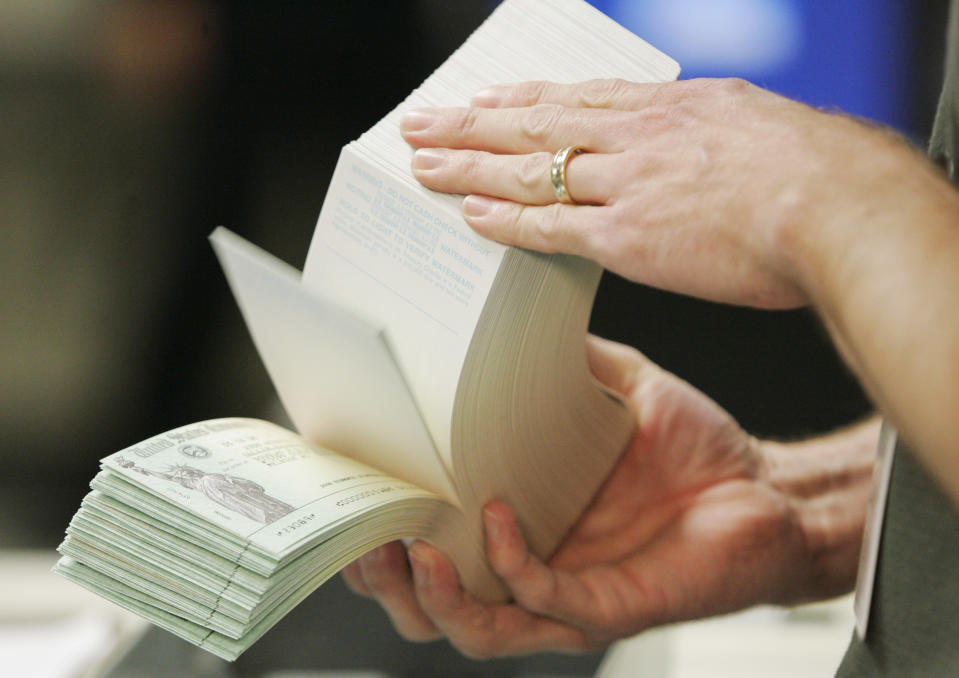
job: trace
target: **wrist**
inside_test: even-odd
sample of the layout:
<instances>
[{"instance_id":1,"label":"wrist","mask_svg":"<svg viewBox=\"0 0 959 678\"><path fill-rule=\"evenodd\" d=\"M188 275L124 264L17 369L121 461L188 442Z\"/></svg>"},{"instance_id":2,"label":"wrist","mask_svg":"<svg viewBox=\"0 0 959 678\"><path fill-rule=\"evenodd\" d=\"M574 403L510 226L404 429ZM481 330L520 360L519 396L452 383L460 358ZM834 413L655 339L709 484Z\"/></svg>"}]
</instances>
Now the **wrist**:
<instances>
[{"instance_id":1,"label":"wrist","mask_svg":"<svg viewBox=\"0 0 959 678\"><path fill-rule=\"evenodd\" d=\"M767 215L771 267L825 318L829 317L837 295L855 281L861 258L875 259L883 253L877 251L877 234L889 228L907 227L915 221L916 210L922 207L930 176L936 173L924 156L893 131L863 123L849 116L819 112L807 121L804 137L805 150L788 159L793 168L791 183L783 188L771 214ZM895 263L895 251L890 251L890 263Z\"/></svg>"},{"instance_id":2,"label":"wrist","mask_svg":"<svg viewBox=\"0 0 959 678\"><path fill-rule=\"evenodd\" d=\"M789 503L804 540L806 556L790 576L800 576L804 582L798 588L798 600L779 602L798 602L835 596L849 591L854 586L870 488L878 434L879 420L875 418L830 435L796 443L765 441L759 443L767 480Z\"/></svg>"},{"instance_id":3,"label":"wrist","mask_svg":"<svg viewBox=\"0 0 959 678\"><path fill-rule=\"evenodd\" d=\"M804 198L809 210L782 218L772 231L781 248L783 274L813 307L840 354L879 411L888 417L953 500L959 504L959 458L955 453L959 439L959 421L952 415L959 398L959 324L956 320L956 291L959 287L959 192L934 165L891 133L844 121L859 128L846 135L849 140L833 155L836 165L824 168L820 179L801 173L797 182L810 187ZM911 356L910 361L892 357Z\"/></svg>"}]
</instances>

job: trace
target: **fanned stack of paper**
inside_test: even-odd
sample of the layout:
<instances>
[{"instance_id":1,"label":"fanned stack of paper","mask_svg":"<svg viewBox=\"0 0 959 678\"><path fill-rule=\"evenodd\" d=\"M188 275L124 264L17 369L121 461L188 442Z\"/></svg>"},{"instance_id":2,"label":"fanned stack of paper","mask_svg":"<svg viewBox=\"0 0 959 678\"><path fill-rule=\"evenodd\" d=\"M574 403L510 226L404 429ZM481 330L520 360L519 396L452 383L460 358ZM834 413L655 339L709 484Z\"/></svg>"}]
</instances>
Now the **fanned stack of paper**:
<instances>
[{"instance_id":1,"label":"fanned stack of paper","mask_svg":"<svg viewBox=\"0 0 959 678\"><path fill-rule=\"evenodd\" d=\"M677 64L580 0L506 0L457 52L399 107L341 153L302 275L221 228L211 238L264 363L301 437L267 423L244 419L215 420L182 427L107 457L69 528L56 571L223 658L234 659L306 595L360 554L392 539L421 536L451 556L465 588L484 601L503 600L507 592L485 563L480 515L484 504L494 497L508 502L515 510L533 552L546 558L593 496L632 433L629 407L591 379L586 361L585 334L600 270L594 263L572 256L534 254L481 239L461 220L458 197L428 192L409 175L410 150L400 137L398 123L405 109L428 105L464 105L477 90L494 83L534 79L574 81L605 77L661 82L678 76Z\"/></svg>"},{"instance_id":2,"label":"fanned stack of paper","mask_svg":"<svg viewBox=\"0 0 959 678\"><path fill-rule=\"evenodd\" d=\"M434 521L441 502L436 496L346 458L312 446L285 429L263 421L248 419L219 419L188 425L157 436L105 458L88 494L68 528L55 571L136 612L153 623L230 660L235 658L309 593L358 556L397 533L426 534Z\"/></svg>"}]
</instances>

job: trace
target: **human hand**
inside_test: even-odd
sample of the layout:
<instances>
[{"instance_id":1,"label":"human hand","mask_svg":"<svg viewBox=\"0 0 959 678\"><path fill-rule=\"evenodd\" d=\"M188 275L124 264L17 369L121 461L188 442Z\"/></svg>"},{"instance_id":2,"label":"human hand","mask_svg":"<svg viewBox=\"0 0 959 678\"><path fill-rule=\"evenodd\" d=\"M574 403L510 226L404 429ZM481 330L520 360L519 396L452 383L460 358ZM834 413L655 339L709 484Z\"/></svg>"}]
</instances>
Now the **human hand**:
<instances>
[{"instance_id":1,"label":"human hand","mask_svg":"<svg viewBox=\"0 0 959 678\"><path fill-rule=\"evenodd\" d=\"M411 544L409 558L398 541L365 555L343 571L352 590L378 600L404 638L421 641L446 636L462 653L479 658L551 649L573 651L597 648L655 625L732 611L760 602L788 602L834 594L851 586L858 542L850 538L844 567L831 562L829 576L822 576L818 553L829 540L810 539L800 500L775 481L776 453L743 432L730 416L706 396L623 345L591 337L589 351L591 369L604 384L624 394L636 412L639 427L632 441L585 513L546 564L529 553L509 507L493 502L484 510L487 554L494 571L503 578L515 600L509 605L482 605L460 587L453 566L440 552L423 542ZM816 499L816 487L838 488L840 481L796 482L803 498ZM866 493L859 491L854 500L864 506Z\"/></svg>"},{"instance_id":2,"label":"human hand","mask_svg":"<svg viewBox=\"0 0 959 678\"><path fill-rule=\"evenodd\" d=\"M471 108L414 110L407 113L401 127L405 139L417 149L411 166L417 179L432 190L469 195L462 206L465 219L477 232L499 241L548 252L560 251L583 255L632 280L712 300L768 308L786 308L807 303L815 273L803 259L808 240L817 237L816 230L836 223L857 226L899 192L904 157L921 164L914 153L890 134L839 115L821 112L736 79L643 84L608 79L565 86L539 82L495 86L475 96ZM550 159L558 148L580 144L589 152L571 158L567 170L567 185L577 205L557 204L549 180Z\"/></svg>"}]
</instances>

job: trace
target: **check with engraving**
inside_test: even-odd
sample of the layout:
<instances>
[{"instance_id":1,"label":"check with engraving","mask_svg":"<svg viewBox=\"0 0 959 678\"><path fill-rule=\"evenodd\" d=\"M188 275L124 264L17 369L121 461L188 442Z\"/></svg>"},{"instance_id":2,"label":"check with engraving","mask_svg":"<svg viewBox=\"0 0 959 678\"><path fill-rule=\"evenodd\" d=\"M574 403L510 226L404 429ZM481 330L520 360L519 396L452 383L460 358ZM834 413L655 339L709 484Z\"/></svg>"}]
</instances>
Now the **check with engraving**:
<instances>
[{"instance_id":1,"label":"check with engraving","mask_svg":"<svg viewBox=\"0 0 959 678\"><path fill-rule=\"evenodd\" d=\"M361 512L402 497L429 495L421 490L353 460L308 444L289 430L255 419L226 419L184 426L101 460L103 470L95 485L125 484L147 490L150 503L161 497L171 504L201 516L204 521L249 541L252 546L281 558L318 531Z\"/></svg>"},{"instance_id":2,"label":"check with engraving","mask_svg":"<svg viewBox=\"0 0 959 678\"><path fill-rule=\"evenodd\" d=\"M305 596L362 552L391 535L401 523L403 533L427 533L441 501L435 495L347 458L309 444L291 432L262 420L235 418L206 421L175 429L104 458L88 494L67 530L56 571L224 658L232 660ZM346 531L362 523L362 538Z\"/></svg>"}]
</instances>

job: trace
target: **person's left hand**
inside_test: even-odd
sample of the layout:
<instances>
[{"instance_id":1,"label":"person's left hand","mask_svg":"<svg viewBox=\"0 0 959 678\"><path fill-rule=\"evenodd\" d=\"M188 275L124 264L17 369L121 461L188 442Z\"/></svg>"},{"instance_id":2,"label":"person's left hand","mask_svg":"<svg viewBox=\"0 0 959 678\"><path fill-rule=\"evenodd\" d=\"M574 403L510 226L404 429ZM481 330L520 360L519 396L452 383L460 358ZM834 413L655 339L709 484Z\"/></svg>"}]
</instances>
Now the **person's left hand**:
<instances>
[{"instance_id":1,"label":"person's left hand","mask_svg":"<svg viewBox=\"0 0 959 678\"><path fill-rule=\"evenodd\" d=\"M591 370L606 385L626 395L637 413L639 429L607 481L547 565L529 553L510 508L493 502L483 511L489 562L514 594L514 604L483 605L460 587L454 568L442 554L422 541L411 545L408 558L402 543L394 542L364 556L344 570L345 579L355 592L375 598L390 616L397 630L407 639L424 641L445 635L462 653L476 658L548 650L578 651L598 648L654 625L734 611L758 602L788 602L837 593L850 585L854 567L837 568L824 578L816 570L816 556L803 531L794 500L770 481L766 455L757 441L745 434L730 416L707 397L626 346L591 337L589 352Z\"/></svg>"},{"instance_id":2,"label":"person's left hand","mask_svg":"<svg viewBox=\"0 0 959 678\"><path fill-rule=\"evenodd\" d=\"M493 240L546 252L565 252L584 256L633 281L721 302L767 308L786 308L808 303L814 295L821 263L806 250L839 247L878 211L892 213L916 197L902 177L930 174L922 157L893 135L844 116L823 112L737 79L706 79L664 83L632 83L615 79L572 84L537 82L495 86L475 96L471 107L408 110L400 126L405 140L417 149L412 162L413 175L424 185L439 192L466 194L462 213L471 227ZM550 183L551 159L560 148L581 145L587 152L569 159L566 184L576 205L558 203Z\"/></svg>"}]
</instances>

